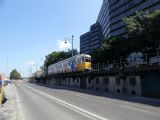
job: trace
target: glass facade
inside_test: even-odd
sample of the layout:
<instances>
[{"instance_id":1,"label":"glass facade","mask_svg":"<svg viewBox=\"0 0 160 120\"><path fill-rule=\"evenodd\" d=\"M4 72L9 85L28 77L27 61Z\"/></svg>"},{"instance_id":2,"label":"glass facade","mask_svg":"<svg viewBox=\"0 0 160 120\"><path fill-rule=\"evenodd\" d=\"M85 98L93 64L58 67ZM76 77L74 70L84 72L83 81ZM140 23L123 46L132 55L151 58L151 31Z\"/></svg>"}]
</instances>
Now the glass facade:
<instances>
[{"instance_id":1,"label":"glass facade","mask_svg":"<svg viewBox=\"0 0 160 120\"><path fill-rule=\"evenodd\" d=\"M103 0L103 3L100 12L98 16L97 23L95 24L99 24L97 29L95 33L94 30L90 30L89 35L90 37L84 39L82 34L80 44L80 49L81 53L90 53L91 50L95 48L95 49L100 47L101 43L103 37L118 36L125 36L126 34L125 26L123 20L126 17L134 15L137 11L149 11L151 12L155 10L160 9L160 0ZM99 34L96 35L96 33L102 33L101 37L98 36ZM87 48L84 47L87 46ZM84 43L86 42L87 44ZM92 29L92 26L91 27ZM102 28L99 28L100 27Z\"/></svg>"},{"instance_id":2,"label":"glass facade","mask_svg":"<svg viewBox=\"0 0 160 120\"><path fill-rule=\"evenodd\" d=\"M109 5L109 1L107 0L103 0L103 2L100 12L98 16L97 22L100 23L101 27L102 25L102 31L104 36L105 34L105 37L109 37L110 27L110 19L109 15L110 15Z\"/></svg>"},{"instance_id":3,"label":"glass facade","mask_svg":"<svg viewBox=\"0 0 160 120\"><path fill-rule=\"evenodd\" d=\"M80 36L80 53L83 53L88 54L89 53L90 39L90 32L88 32Z\"/></svg>"},{"instance_id":4,"label":"glass facade","mask_svg":"<svg viewBox=\"0 0 160 120\"><path fill-rule=\"evenodd\" d=\"M151 12L157 9L160 9L160 0L103 0L103 4L97 20L101 25L102 27L103 34L105 37L114 36L122 36L126 34L126 29L125 31L123 19L126 17L133 15L138 11L144 10L142 11L148 10L146 11L151 11Z\"/></svg>"},{"instance_id":5,"label":"glass facade","mask_svg":"<svg viewBox=\"0 0 160 120\"><path fill-rule=\"evenodd\" d=\"M102 33L101 27L99 23L97 23L93 24L90 28L90 31L80 36L80 53L90 54L93 50L100 47L102 38L103 38Z\"/></svg>"}]
</instances>

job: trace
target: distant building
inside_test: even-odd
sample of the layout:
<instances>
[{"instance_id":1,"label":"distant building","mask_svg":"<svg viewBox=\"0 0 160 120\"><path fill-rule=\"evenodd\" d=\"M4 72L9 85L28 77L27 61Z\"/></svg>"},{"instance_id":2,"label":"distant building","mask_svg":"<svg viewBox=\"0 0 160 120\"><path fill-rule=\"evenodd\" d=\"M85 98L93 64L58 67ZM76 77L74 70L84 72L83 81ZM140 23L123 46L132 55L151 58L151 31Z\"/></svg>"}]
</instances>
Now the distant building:
<instances>
[{"instance_id":1,"label":"distant building","mask_svg":"<svg viewBox=\"0 0 160 120\"><path fill-rule=\"evenodd\" d=\"M103 3L100 12L98 16L97 23L101 27L99 33L100 31L102 32L102 36L106 37L115 36L125 36L126 34L125 23L124 25L123 19L126 17L134 15L137 11L149 11L151 12L155 10L160 9L160 0L103 0ZM88 50L93 49L92 43L93 45L95 41L99 45L95 46L95 48L99 48L102 40L102 38L93 40L83 39L83 36L82 39L80 42L80 49L81 53L84 53L89 51L85 51L85 47L81 42L85 43L85 40L89 41L86 43L90 45L89 46L87 49ZM90 32L90 36L95 33ZM95 36L94 36L95 38L97 37Z\"/></svg>"},{"instance_id":2,"label":"distant building","mask_svg":"<svg viewBox=\"0 0 160 120\"><path fill-rule=\"evenodd\" d=\"M83 53L88 54L90 51L90 32L88 32L80 36L80 53Z\"/></svg>"},{"instance_id":3,"label":"distant building","mask_svg":"<svg viewBox=\"0 0 160 120\"><path fill-rule=\"evenodd\" d=\"M0 79L2 80L6 80L6 75L4 73L0 73Z\"/></svg>"},{"instance_id":4,"label":"distant building","mask_svg":"<svg viewBox=\"0 0 160 120\"><path fill-rule=\"evenodd\" d=\"M102 41L101 41L103 37L103 36L100 24L98 23L93 24L90 28L90 31L80 36L80 53L90 54L88 53L90 53L95 49L100 47Z\"/></svg>"},{"instance_id":5,"label":"distant building","mask_svg":"<svg viewBox=\"0 0 160 120\"><path fill-rule=\"evenodd\" d=\"M40 70L36 72L33 74L37 77L41 77L44 76L44 71Z\"/></svg>"}]
</instances>

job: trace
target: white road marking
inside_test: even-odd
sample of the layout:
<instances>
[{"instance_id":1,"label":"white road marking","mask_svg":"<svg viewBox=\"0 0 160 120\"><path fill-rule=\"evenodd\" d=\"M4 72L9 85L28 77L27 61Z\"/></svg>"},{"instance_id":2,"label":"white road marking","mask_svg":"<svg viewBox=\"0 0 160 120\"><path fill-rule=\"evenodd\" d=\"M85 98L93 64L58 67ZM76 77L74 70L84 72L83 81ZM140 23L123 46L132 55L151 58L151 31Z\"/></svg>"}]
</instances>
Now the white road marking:
<instances>
[{"instance_id":1,"label":"white road marking","mask_svg":"<svg viewBox=\"0 0 160 120\"><path fill-rule=\"evenodd\" d=\"M96 120L98 119L94 119L97 118L100 120L109 120L107 119L95 114L83 109L73 105L64 101L50 95L46 93L41 91L42 90L38 90L34 88L24 85L22 85L28 88L33 90L34 91L35 91L41 94L53 99L60 103L64 106L77 112L85 116L90 118L91 119ZM94 116L95 118L93 118Z\"/></svg>"},{"instance_id":2,"label":"white road marking","mask_svg":"<svg viewBox=\"0 0 160 120\"><path fill-rule=\"evenodd\" d=\"M98 99L93 99L91 100L97 101L101 103L112 105L117 107L124 108L137 111L141 112L146 113L152 114L150 111L142 109L143 108L137 108L139 107L139 103L134 103L134 104L130 102L125 101L125 105L123 100L118 100L116 99L112 100L114 99L108 98L107 97L107 101L102 101L104 100L99 97L98 98ZM76 94L70 93L66 93L69 94L80 97L87 99L91 99L87 97L90 96L88 95L84 94L86 95L79 93L80 94L74 93ZM121 103L114 103L118 101L119 102L119 101L123 102L123 106L122 104L122 102L120 106L119 104ZM135 105L133 106L129 104L131 104ZM59 92L63 92L63 93L65 92L61 91ZM110 101L112 102L108 102L109 101ZM114 100L115 102L113 103Z\"/></svg>"},{"instance_id":3,"label":"white road marking","mask_svg":"<svg viewBox=\"0 0 160 120\"><path fill-rule=\"evenodd\" d=\"M17 108L19 113L18 116L18 120L23 120L22 113L21 112L21 108L19 102L20 102L17 92L15 85L13 85L15 93L16 98Z\"/></svg>"},{"instance_id":4,"label":"white road marking","mask_svg":"<svg viewBox=\"0 0 160 120\"><path fill-rule=\"evenodd\" d=\"M133 107L125 105L121 105L119 106L124 108L133 110L143 112L151 114L150 113L152 112L142 109Z\"/></svg>"},{"instance_id":5,"label":"white road marking","mask_svg":"<svg viewBox=\"0 0 160 120\"><path fill-rule=\"evenodd\" d=\"M98 120L84 113L73 108L71 108L65 104L61 103L62 104L64 104L62 105L70 109L71 109L76 112L85 116L86 117L87 117L93 120Z\"/></svg>"},{"instance_id":6,"label":"white road marking","mask_svg":"<svg viewBox=\"0 0 160 120\"><path fill-rule=\"evenodd\" d=\"M119 103L113 103L113 100L114 101L118 101L116 100L115 100L108 98L107 101L103 101L103 99L99 98L95 100L96 99L92 99L92 100L97 101L101 103L107 104L118 107L123 108L134 110L141 112L147 113L151 113L151 112L137 107L133 107L129 105L130 104L132 104L128 102L129 104L127 105L123 104L125 105L119 105ZM87 97L90 95L77 94L76 92L75 94L71 93L66 93L68 94L72 94L70 95L81 97L86 99L90 99ZM65 92L61 91L59 91L63 93ZM133 106L139 106L137 105L133 104L135 105ZM119 100L122 102L125 102L123 101ZM108 102L108 101L112 101L112 102Z\"/></svg>"},{"instance_id":7,"label":"white road marking","mask_svg":"<svg viewBox=\"0 0 160 120\"><path fill-rule=\"evenodd\" d=\"M118 107L132 110L141 112L151 114L153 114L153 113L149 111L147 110L144 109L146 108L141 109L143 108L139 108L139 104L138 103L134 103L134 104L130 102L125 101L125 103L123 100L119 100L108 98L107 101L103 101L103 99L99 98L95 100L96 99L92 99L92 100L97 101L101 103L103 103L111 105ZM71 93L64 93L66 94L70 94L74 96L83 97L81 98L89 99L88 96L90 95L84 95L80 93L80 95L76 93L74 95L71 91ZM119 101L117 102L121 101L123 103L114 103L116 102ZM61 91L59 91L63 93L65 92ZM109 101L110 101L112 102L108 102ZM113 103L114 100L115 102ZM157 113L154 113L154 115L155 114Z\"/></svg>"}]
</instances>

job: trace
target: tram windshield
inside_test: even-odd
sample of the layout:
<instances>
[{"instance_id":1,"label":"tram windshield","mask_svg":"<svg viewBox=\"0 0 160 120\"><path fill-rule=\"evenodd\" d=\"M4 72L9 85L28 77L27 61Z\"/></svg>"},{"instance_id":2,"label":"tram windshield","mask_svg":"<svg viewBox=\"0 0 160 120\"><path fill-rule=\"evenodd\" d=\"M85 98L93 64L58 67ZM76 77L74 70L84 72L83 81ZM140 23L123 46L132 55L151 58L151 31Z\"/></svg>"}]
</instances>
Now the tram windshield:
<instances>
[{"instance_id":1,"label":"tram windshield","mask_svg":"<svg viewBox=\"0 0 160 120\"><path fill-rule=\"evenodd\" d=\"M89 57L85 57L85 62L91 62L91 58Z\"/></svg>"}]
</instances>

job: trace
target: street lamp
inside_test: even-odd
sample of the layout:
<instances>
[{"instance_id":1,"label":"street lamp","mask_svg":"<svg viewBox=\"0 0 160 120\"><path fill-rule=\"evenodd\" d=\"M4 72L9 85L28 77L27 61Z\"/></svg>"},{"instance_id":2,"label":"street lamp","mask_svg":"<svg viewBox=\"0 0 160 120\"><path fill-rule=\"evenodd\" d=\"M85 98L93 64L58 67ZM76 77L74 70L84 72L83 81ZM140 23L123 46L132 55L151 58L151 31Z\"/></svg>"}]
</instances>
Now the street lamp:
<instances>
[{"instance_id":1,"label":"street lamp","mask_svg":"<svg viewBox=\"0 0 160 120\"><path fill-rule=\"evenodd\" d=\"M74 68L73 63L73 54L74 56L73 49L73 42L74 36L72 34L72 40L71 38L72 42L72 61L71 66L72 72L73 74L73 66ZM67 44L67 38L65 38L65 42L63 43Z\"/></svg>"},{"instance_id":2,"label":"street lamp","mask_svg":"<svg viewBox=\"0 0 160 120\"><path fill-rule=\"evenodd\" d=\"M73 56L73 40L74 36L72 34L72 40L71 38L72 42L72 58ZM67 44L67 39L69 38L65 38L65 42L63 43Z\"/></svg>"}]
</instances>

